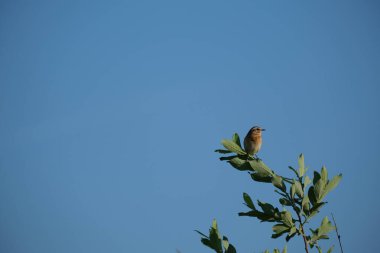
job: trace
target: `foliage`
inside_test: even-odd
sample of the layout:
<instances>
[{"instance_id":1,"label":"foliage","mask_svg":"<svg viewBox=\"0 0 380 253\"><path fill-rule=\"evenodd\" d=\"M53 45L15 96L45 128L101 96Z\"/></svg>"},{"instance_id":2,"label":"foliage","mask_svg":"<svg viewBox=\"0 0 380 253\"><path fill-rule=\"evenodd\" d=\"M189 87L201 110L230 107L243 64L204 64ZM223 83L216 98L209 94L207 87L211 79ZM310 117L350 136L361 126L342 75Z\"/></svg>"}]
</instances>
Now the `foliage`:
<instances>
[{"instance_id":1,"label":"foliage","mask_svg":"<svg viewBox=\"0 0 380 253\"><path fill-rule=\"evenodd\" d=\"M309 248L316 247L319 253L323 252L318 243L321 239L329 239L328 234L331 231L336 229L329 220L328 217L324 217L319 228L311 229L309 234L304 228L309 222L326 204L324 200L327 194L337 186L342 178L342 174L337 175L329 179L327 169L323 166L320 171L314 171L312 179L307 175L308 169L305 165L303 154L299 155L298 160L298 168L288 167L294 174L294 178L288 178L278 174L267 166L262 160L253 157L246 153L242 147L239 136L235 133L231 140L223 140L221 142L225 149L219 149L214 151L223 155L220 160L225 161L237 170L244 171L248 171L251 178L255 182L271 184L275 187L275 191L279 196L278 202L282 207L281 211L275 205L258 200L256 206L250 195L244 192L243 195L244 204L248 207L248 211L239 213L239 216L244 216L253 217L263 222L274 222L273 229L272 238L278 238L284 235L287 242L297 235L304 240L305 252L309 253ZM216 220L214 220L210 229L209 237L197 231L202 237L201 242L218 253L231 253L236 252L235 248L229 243L227 237L221 236L218 230ZM328 249L327 253L332 253L333 246ZM280 250L274 249L274 253L280 253ZM287 253L286 245L282 252ZM269 249L264 252L269 253Z\"/></svg>"},{"instance_id":2,"label":"foliage","mask_svg":"<svg viewBox=\"0 0 380 253\"><path fill-rule=\"evenodd\" d=\"M229 243L228 238L225 236L222 237L219 232L216 220L214 219L212 223L212 225L209 231L209 236L207 236L199 231L195 231L200 234L202 236L201 241L203 244L209 247L218 253L236 253L236 249L233 245Z\"/></svg>"}]
</instances>

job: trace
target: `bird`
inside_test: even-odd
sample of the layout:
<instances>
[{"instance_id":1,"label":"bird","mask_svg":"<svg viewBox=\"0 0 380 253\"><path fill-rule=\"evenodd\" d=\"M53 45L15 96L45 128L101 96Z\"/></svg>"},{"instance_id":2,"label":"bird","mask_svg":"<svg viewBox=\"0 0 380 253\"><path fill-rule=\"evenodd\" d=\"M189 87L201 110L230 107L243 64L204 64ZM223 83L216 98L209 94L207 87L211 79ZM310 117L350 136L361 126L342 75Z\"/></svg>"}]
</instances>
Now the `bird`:
<instances>
[{"instance_id":1,"label":"bird","mask_svg":"<svg viewBox=\"0 0 380 253\"><path fill-rule=\"evenodd\" d=\"M261 147L262 143L262 131L264 131L266 130L258 126L253 126L248 132L244 139L244 148L247 153L248 154L252 156L256 156L256 158L258 158L257 155Z\"/></svg>"}]
</instances>

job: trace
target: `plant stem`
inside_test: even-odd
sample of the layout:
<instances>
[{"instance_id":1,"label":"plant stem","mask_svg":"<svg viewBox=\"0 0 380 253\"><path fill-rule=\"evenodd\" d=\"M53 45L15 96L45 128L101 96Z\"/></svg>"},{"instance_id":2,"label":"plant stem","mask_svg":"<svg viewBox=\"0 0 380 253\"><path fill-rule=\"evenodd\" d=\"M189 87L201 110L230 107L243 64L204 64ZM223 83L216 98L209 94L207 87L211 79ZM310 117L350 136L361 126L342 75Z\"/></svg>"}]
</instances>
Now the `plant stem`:
<instances>
[{"instance_id":1,"label":"plant stem","mask_svg":"<svg viewBox=\"0 0 380 253\"><path fill-rule=\"evenodd\" d=\"M283 180L288 183L291 184L293 183L293 180L289 178L283 177L282 178Z\"/></svg>"},{"instance_id":2,"label":"plant stem","mask_svg":"<svg viewBox=\"0 0 380 253\"><path fill-rule=\"evenodd\" d=\"M309 253L308 249L308 245L305 233L304 234L304 229L301 221L301 217L298 212L297 215L300 221L300 228L304 242L305 248L306 253Z\"/></svg>"},{"instance_id":3,"label":"plant stem","mask_svg":"<svg viewBox=\"0 0 380 253\"><path fill-rule=\"evenodd\" d=\"M331 213L331 215L333 219L334 224L336 228L335 230L336 230L337 237L340 245L341 253L343 253L343 250L341 241L341 237L338 231L338 229L333 213Z\"/></svg>"},{"instance_id":4,"label":"plant stem","mask_svg":"<svg viewBox=\"0 0 380 253\"><path fill-rule=\"evenodd\" d=\"M295 207L295 202L293 198L287 193L286 194L287 196L290 201L291 201L294 212L297 214L299 223L299 228L302 235L305 247L305 249L306 253L309 253L308 248L308 244L306 236L304 231L302 219L300 214Z\"/></svg>"}]
</instances>

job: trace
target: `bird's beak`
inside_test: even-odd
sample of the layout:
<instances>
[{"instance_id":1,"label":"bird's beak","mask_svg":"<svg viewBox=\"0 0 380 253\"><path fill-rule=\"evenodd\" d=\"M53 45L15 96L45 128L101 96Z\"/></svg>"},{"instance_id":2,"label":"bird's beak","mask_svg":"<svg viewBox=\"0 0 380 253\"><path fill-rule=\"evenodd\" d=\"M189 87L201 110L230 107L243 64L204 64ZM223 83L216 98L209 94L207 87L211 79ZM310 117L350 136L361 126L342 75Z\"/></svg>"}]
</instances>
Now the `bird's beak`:
<instances>
[{"instance_id":1,"label":"bird's beak","mask_svg":"<svg viewBox=\"0 0 380 253\"><path fill-rule=\"evenodd\" d=\"M265 131L265 129L261 129L261 131Z\"/></svg>"}]
</instances>

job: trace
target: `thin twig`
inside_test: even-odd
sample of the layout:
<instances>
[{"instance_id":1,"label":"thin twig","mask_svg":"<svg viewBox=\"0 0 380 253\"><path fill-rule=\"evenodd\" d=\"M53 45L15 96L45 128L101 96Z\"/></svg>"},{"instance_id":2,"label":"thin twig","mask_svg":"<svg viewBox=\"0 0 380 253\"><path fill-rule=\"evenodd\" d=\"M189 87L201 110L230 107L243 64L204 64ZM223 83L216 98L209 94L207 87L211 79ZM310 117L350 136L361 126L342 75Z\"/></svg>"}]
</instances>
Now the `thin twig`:
<instances>
[{"instance_id":1,"label":"thin twig","mask_svg":"<svg viewBox=\"0 0 380 253\"><path fill-rule=\"evenodd\" d=\"M305 249L306 253L309 253L308 248L308 244L304 230L302 223L301 221L300 223L300 228L304 242ZM297 213L298 216L300 220L302 219L301 218L299 214Z\"/></svg>"},{"instance_id":2,"label":"thin twig","mask_svg":"<svg viewBox=\"0 0 380 253\"><path fill-rule=\"evenodd\" d=\"M331 213L331 215L333 219L334 224L336 228L335 230L336 230L337 237L340 245L341 253L343 253L343 249L341 241L341 237L338 231L338 229L333 213Z\"/></svg>"},{"instance_id":3,"label":"thin twig","mask_svg":"<svg viewBox=\"0 0 380 253\"><path fill-rule=\"evenodd\" d=\"M309 253L308 246L308 244L305 232L303 226L303 224L302 219L296 208L294 200L288 193L286 193L288 200L290 200L294 211L298 217L299 225L299 229L303 238L305 249L306 253Z\"/></svg>"},{"instance_id":4,"label":"thin twig","mask_svg":"<svg viewBox=\"0 0 380 253\"><path fill-rule=\"evenodd\" d=\"M304 242L305 249L306 253L309 253L308 248L308 243L307 241L305 232L303 226L301 217L299 213L295 210L296 213L298 217L300 225L300 231L302 235ZM293 207L294 209L294 205L295 205L293 201Z\"/></svg>"},{"instance_id":5,"label":"thin twig","mask_svg":"<svg viewBox=\"0 0 380 253\"><path fill-rule=\"evenodd\" d=\"M293 182L293 180L289 178L283 177L282 178L283 180L288 183L292 184Z\"/></svg>"}]
</instances>

